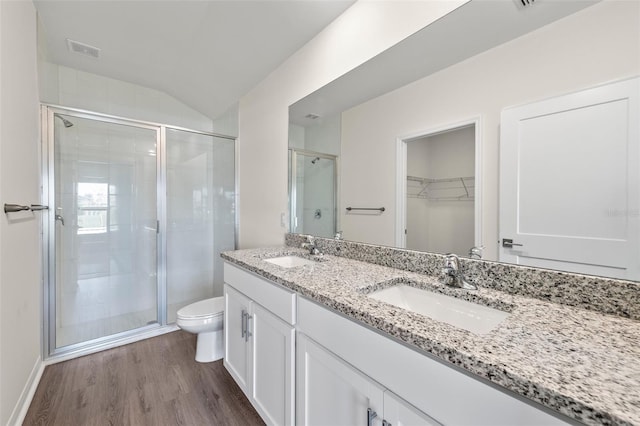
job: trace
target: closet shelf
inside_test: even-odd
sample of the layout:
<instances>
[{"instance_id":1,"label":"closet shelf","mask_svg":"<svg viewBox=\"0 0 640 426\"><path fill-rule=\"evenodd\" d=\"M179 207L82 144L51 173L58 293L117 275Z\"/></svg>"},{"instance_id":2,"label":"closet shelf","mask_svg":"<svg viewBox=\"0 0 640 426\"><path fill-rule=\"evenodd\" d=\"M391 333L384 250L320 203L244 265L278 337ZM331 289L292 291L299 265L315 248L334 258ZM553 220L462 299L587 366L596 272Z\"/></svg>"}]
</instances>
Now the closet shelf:
<instances>
[{"instance_id":1,"label":"closet shelf","mask_svg":"<svg viewBox=\"0 0 640 426\"><path fill-rule=\"evenodd\" d=\"M462 177L444 178L438 179L413 176L407 176L407 197L425 199L431 201L474 201L475 178L473 176L469 177Z\"/></svg>"}]
</instances>

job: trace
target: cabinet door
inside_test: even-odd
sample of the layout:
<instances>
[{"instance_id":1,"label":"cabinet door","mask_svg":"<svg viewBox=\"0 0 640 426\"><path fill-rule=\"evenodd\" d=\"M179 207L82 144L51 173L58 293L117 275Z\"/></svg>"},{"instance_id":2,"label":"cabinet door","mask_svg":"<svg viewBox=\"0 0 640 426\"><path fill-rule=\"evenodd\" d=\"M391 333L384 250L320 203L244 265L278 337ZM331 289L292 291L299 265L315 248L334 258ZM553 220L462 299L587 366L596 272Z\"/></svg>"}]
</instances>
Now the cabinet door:
<instances>
[{"instance_id":1,"label":"cabinet door","mask_svg":"<svg viewBox=\"0 0 640 426\"><path fill-rule=\"evenodd\" d=\"M437 426L441 424L432 418L391 392L387 390L384 393L384 419L386 422L385 426Z\"/></svg>"},{"instance_id":2,"label":"cabinet door","mask_svg":"<svg viewBox=\"0 0 640 426\"><path fill-rule=\"evenodd\" d=\"M250 305L250 300L246 297L229 286L225 284L224 289L225 304L224 321L225 349L224 365L229 372L246 395L250 398L249 379L250 375L248 357L247 343L248 339L245 335L245 329L246 317L249 313Z\"/></svg>"},{"instance_id":3,"label":"cabinet door","mask_svg":"<svg viewBox=\"0 0 640 426\"><path fill-rule=\"evenodd\" d=\"M254 301L252 307L252 313L248 329L251 335L249 341L252 364L252 399L256 409L268 424L281 425L289 425L293 423L294 417L294 369L295 331L292 326L282 321Z\"/></svg>"},{"instance_id":4,"label":"cabinet door","mask_svg":"<svg viewBox=\"0 0 640 426\"><path fill-rule=\"evenodd\" d=\"M383 388L324 348L320 346L304 335L299 332L297 344L297 381L296 412L297 424L308 425L381 425L383 405ZM368 409L377 415L368 423Z\"/></svg>"}]
</instances>

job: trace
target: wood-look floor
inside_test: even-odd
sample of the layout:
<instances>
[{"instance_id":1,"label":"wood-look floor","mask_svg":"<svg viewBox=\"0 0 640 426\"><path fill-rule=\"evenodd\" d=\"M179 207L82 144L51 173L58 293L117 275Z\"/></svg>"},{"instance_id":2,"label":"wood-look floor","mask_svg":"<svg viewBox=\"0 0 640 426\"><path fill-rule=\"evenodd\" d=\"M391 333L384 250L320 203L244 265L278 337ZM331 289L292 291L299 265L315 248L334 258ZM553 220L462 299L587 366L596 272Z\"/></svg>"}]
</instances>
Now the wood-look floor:
<instances>
[{"instance_id":1,"label":"wood-look floor","mask_svg":"<svg viewBox=\"0 0 640 426\"><path fill-rule=\"evenodd\" d=\"M195 336L179 330L168 334L64 362L47 366L25 419L24 425L58 425L62 426L91 425L243 425L260 425L264 424L220 361L202 364L195 361Z\"/></svg>"}]
</instances>

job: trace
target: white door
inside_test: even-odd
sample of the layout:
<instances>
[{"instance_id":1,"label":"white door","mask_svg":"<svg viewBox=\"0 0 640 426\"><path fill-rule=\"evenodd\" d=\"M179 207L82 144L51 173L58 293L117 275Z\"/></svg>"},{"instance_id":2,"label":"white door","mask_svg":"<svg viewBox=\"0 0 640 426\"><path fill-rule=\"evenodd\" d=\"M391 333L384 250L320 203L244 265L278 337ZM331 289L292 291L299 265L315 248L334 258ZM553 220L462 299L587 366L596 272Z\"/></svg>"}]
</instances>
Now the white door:
<instances>
[{"instance_id":1,"label":"white door","mask_svg":"<svg viewBox=\"0 0 640 426\"><path fill-rule=\"evenodd\" d=\"M248 357L248 346L247 323L251 301L246 297L229 286L225 284L224 289L225 304L224 321L225 347L224 365L236 382L247 396L250 398L249 381L250 373L249 369L250 365Z\"/></svg>"},{"instance_id":2,"label":"white door","mask_svg":"<svg viewBox=\"0 0 640 426\"><path fill-rule=\"evenodd\" d=\"M639 183L639 118L638 99L640 91L639 80L635 78L567 95L504 110L501 119L500 164L500 261L591 274L640 280L640 268L638 242L640 212L638 200Z\"/></svg>"},{"instance_id":3,"label":"white door","mask_svg":"<svg viewBox=\"0 0 640 426\"><path fill-rule=\"evenodd\" d=\"M251 307L253 311L249 323L250 338L249 343L252 362L252 399L256 409L269 424L280 425L289 425L293 423L294 417L294 385L295 329L272 314L261 306L254 302Z\"/></svg>"},{"instance_id":4,"label":"white door","mask_svg":"<svg viewBox=\"0 0 640 426\"><path fill-rule=\"evenodd\" d=\"M414 407L388 390L384 392L384 419L386 422L385 426L436 426L440 424L431 417Z\"/></svg>"},{"instance_id":5,"label":"white door","mask_svg":"<svg viewBox=\"0 0 640 426\"><path fill-rule=\"evenodd\" d=\"M331 425L335 426L368 425L380 425L382 421L383 399L384 389L364 375L304 335L298 333L297 350L297 381L296 410L297 424L304 425Z\"/></svg>"}]
</instances>

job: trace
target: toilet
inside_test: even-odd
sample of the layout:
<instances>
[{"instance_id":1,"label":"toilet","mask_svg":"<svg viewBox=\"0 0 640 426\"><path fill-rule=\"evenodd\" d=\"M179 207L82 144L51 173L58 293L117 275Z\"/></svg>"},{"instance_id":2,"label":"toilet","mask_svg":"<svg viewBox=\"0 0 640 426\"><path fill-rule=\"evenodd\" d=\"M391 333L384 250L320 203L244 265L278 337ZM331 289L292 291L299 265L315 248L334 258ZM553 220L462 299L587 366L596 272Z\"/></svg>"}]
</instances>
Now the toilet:
<instances>
[{"instance_id":1,"label":"toilet","mask_svg":"<svg viewBox=\"0 0 640 426\"><path fill-rule=\"evenodd\" d=\"M223 326L224 304L224 297L216 297L199 301L186 306L177 311L177 319L176 324L182 329L191 333L197 334L197 343L195 361L203 363L215 361L223 358L224 352Z\"/></svg>"}]
</instances>

